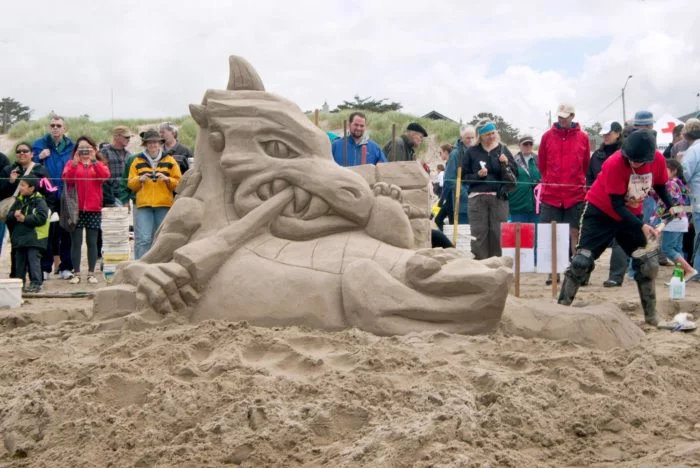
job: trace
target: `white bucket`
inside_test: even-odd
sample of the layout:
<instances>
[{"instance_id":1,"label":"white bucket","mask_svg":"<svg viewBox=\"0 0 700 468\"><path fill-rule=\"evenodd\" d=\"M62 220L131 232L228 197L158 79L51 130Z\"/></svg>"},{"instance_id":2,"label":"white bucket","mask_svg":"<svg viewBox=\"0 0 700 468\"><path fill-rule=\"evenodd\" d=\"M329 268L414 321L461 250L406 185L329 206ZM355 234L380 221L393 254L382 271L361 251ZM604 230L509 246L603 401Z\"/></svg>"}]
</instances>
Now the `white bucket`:
<instances>
[{"instance_id":1,"label":"white bucket","mask_svg":"<svg viewBox=\"0 0 700 468\"><path fill-rule=\"evenodd\" d=\"M0 279L0 308L15 308L20 307L22 300L22 279Z\"/></svg>"}]
</instances>

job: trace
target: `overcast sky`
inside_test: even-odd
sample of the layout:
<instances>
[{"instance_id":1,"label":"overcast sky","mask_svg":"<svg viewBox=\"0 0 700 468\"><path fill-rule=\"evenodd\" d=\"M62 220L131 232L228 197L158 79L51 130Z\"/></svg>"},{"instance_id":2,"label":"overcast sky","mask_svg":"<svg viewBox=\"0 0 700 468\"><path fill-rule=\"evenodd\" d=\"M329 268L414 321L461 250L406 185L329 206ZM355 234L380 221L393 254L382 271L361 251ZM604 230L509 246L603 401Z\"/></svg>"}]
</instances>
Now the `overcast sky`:
<instances>
[{"instance_id":1,"label":"overcast sky","mask_svg":"<svg viewBox=\"0 0 700 468\"><path fill-rule=\"evenodd\" d=\"M407 112L421 115L434 109L456 120L468 120L480 110L498 113L522 130L536 133L547 125L546 113L564 99L577 105L577 119L586 124L623 117L620 99L603 111L618 96L628 75L633 75L626 90L628 117L640 108L680 115L696 110L700 88L700 27L697 3L691 0L563 1L474 2L457 0L345 1L257 1L65 0L3 0L0 34L0 97L10 96L31 107L36 118L53 111L68 116L88 114L94 119L179 116L187 113L187 104L200 102L206 88L224 88L227 82L228 54L242 55L256 67L268 90L289 98L305 110L317 109L326 99L331 108L356 94L399 101ZM113 89L114 107L109 100Z\"/></svg>"}]
</instances>

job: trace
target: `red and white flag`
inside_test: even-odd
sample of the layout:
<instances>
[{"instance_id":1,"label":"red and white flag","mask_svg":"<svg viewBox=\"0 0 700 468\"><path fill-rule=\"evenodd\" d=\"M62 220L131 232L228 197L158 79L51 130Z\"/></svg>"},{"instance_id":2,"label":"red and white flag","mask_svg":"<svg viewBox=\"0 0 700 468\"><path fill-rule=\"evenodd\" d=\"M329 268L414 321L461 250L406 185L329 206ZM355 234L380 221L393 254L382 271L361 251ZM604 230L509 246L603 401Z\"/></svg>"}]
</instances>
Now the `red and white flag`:
<instances>
[{"instance_id":1,"label":"red and white flag","mask_svg":"<svg viewBox=\"0 0 700 468\"><path fill-rule=\"evenodd\" d=\"M516 225L520 224L521 228L520 235L520 271L525 273L530 272L535 272L535 224L531 223L502 223L501 228L501 237L502 255L515 259L516 235Z\"/></svg>"}]
</instances>

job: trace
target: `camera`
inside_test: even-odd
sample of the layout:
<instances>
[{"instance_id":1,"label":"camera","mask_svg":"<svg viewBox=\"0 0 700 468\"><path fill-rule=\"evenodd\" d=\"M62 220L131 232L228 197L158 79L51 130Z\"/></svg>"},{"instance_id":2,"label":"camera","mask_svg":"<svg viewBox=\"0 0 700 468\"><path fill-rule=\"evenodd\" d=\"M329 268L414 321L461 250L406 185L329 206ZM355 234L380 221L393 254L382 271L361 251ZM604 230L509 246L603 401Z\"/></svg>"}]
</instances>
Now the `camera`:
<instances>
[{"instance_id":1,"label":"camera","mask_svg":"<svg viewBox=\"0 0 700 468\"><path fill-rule=\"evenodd\" d=\"M89 155L90 153L90 149L79 149L78 152L79 155Z\"/></svg>"},{"instance_id":2,"label":"camera","mask_svg":"<svg viewBox=\"0 0 700 468\"><path fill-rule=\"evenodd\" d=\"M153 171L150 177L152 181L157 181L158 179L158 175L156 171Z\"/></svg>"}]
</instances>

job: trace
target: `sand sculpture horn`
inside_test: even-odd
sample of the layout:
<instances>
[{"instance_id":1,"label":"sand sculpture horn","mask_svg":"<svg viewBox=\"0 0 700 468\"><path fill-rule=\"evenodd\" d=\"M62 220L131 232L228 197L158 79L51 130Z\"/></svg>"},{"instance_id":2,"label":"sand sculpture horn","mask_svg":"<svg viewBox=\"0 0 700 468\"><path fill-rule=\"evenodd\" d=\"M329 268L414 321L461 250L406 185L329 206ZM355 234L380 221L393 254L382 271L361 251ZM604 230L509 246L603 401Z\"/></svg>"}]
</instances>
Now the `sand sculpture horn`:
<instances>
[{"instance_id":1,"label":"sand sculpture horn","mask_svg":"<svg viewBox=\"0 0 700 468\"><path fill-rule=\"evenodd\" d=\"M140 260L123 265L115 279L118 284L96 291L95 319L118 326L141 321L226 319L245 320L260 326L302 325L332 330L354 327L386 336L430 329L469 334L491 332L499 322L513 273L501 259L479 262L461 256L453 249L416 249L412 224L417 216L427 217L427 213L411 214L399 187L385 182L367 182L367 168L358 169L362 174L339 166L331 159L329 138L311 122L294 103L265 91L261 79L249 63L240 57L231 56L228 90L207 90L201 105L191 105L191 113L199 127L195 151L196 163L183 180L181 192L165 220L153 248ZM398 162L374 167L388 178L408 170Z\"/></svg>"}]
</instances>

